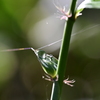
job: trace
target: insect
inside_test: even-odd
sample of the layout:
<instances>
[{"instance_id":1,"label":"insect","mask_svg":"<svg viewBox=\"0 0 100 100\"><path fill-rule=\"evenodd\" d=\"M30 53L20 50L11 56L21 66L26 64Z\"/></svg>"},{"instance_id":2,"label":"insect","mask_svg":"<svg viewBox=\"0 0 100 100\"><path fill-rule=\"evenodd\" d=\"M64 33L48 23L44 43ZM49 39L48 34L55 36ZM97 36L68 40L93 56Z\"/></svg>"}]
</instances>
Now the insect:
<instances>
[{"instance_id":1,"label":"insect","mask_svg":"<svg viewBox=\"0 0 100 100\"><path fill-rule=\"evenodd\" d=\"M48 54L44 51L40 50L46 47L50 46L61 41L63 39L61 39L57 41L47 45L41 47L37 49L33 49L32 47L26 48L21 48L13 49L3 50L0 52L14 51L25 50L29 50L29 49L33 51L34 51L35 55L37 56L38 60L40 63L42 67L42 68L46 74L45 77L43 76L44 79L50 81L54 82L57 81L58 81L59 77L57 74L57 69L58 59L56 58L52 55ZM63 82L68 85L70 86L74 86L72 84L70 84L75 82L75 80L69 80L69 78L68 78L63 81ZM83 32L87 30L90 29L89 27L88 29L82 30L80 31ZM96 25L92 27L90 28L92 28L98 26ZM71 35L73 36L77 34L75 34ZM76 33L78 34L79 33L81 32Z\"/></svg>"},{"instance_id":2,"label":"insect","mask_svg":"<svg viewBox=\"0 0 100 100\"><path fill-rule=\"evenodd\" d=\"M29 50L30 48L33 52L34 50L35 55L37 56L38 60L40 63L42 67L42 68L46 74L45 77L43 76L44 79L50 81L54 82L59 80L57 79L59 78L57 74L57 69L58 59L56 58L52 55L47 54L45 51L40 50L36 49L36 50L31 47L27 48L21 48L13 49L3 50L0 52L14 51L25 50ZM74 86L71 84L69 83L73 83L76 81L72 80L67 80L70 78L68 78L62 82L64 82L64 83L70 86Z\"/></svg>"}]
</instances>

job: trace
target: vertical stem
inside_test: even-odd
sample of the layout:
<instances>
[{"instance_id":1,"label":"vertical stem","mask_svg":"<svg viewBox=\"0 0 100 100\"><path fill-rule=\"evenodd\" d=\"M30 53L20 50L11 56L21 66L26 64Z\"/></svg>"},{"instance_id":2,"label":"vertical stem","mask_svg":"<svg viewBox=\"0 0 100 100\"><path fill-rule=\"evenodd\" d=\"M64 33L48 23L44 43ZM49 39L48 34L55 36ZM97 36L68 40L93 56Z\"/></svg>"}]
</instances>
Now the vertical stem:
<instances>
[{"instance_id":1,"label":"vertical stem","mask_svg":"<svg viewBox=\"0 0 100 100\"><path fill-rule=\"evenodd\" d=\"M61 48L59 57L58 68L59 81L58 82L60 86L60 90L62 87L62 86L64 78L66 68L68 55L69 46L71 34L72 29L74 22L75 21L68 20L67 25L65 22L65 26L64 33L66 34L64 34ZM67 35L66 33L67 31Z\"/></svg>"},{"instance_id":2,"label":"vertical stem","mask_svg":"<svg viewBox=\"0 0 100 100\"><path fill-rule=\"evenodd\" d=\"M58 83L59 82L55 81L52 86L52 91L50 100L59 100L60 91L58 90L60 90L59 87Z\"/></svg>"},{"instance_id":3,"label":"vertical stem","mask_svg":"<svg viewBox=\"0 0 100 100\"><path fill-rule=\"evenodd\" d=\"M70 14L71 14L73 15L69 18L68 19L68 20L65 24L65 26L63 36L62 43L59 56L58 65L58 81L53 83L52 91L51 98L50 100L60 100L61 93L64 77L67 63L65 62L67 62L68 54L69 47L71 34L72 32L73 25L75 21L75 13L76 1L78 0L72 0L71 6L70 9Z\"/></svg>"}]
</instances>

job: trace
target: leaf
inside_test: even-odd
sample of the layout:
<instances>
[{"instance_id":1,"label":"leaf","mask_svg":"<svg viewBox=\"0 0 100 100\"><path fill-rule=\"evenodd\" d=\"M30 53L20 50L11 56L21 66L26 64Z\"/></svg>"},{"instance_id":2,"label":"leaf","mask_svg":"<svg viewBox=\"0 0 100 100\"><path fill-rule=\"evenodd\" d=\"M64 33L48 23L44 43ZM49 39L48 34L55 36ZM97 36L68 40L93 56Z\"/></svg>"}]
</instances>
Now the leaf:
<instances>
[{"instance_id":1,"label":"leaf","mask_svg":"<svg viewBox=\"0 0 100 100\"><path fill-rule=\"evenodd\" d=\"M99 9L100 7L100 0L84 0L78 7L76 13L77 14L78 12L78 14L84 10L84 8L94 8Z\"/></svg>"}]
</instances>

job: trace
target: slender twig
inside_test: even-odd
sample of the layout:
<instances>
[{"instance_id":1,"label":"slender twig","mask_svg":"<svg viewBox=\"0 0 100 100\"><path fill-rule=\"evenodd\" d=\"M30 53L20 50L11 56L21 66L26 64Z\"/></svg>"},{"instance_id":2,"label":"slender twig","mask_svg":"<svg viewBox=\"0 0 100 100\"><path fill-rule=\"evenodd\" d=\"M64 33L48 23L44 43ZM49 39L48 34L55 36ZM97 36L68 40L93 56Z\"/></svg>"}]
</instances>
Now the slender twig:
<instances>
[{"instance_id":1,"label":"slender twig","mask_svg":"<svg viewBox=\"0 0 100 100\"><path fill-rule=\"evenodd\" d=\"M58 72L57 70L58 76L58 81L54 82L53 85L52 89L51 98L50 100L60 100L61 92L64 78L66 67L67 62L66 64L66 62L68 57L68 53L70 41L70 39L72 31L73 25L75 21L75 9L77 0L72 0L71 7L70 8L70 12L68 12L72 15L69 19L68 17L68 20L65 24L65 26L63 36L61 47L59 56L58 65Z\"/></svg>"}]
</instances>

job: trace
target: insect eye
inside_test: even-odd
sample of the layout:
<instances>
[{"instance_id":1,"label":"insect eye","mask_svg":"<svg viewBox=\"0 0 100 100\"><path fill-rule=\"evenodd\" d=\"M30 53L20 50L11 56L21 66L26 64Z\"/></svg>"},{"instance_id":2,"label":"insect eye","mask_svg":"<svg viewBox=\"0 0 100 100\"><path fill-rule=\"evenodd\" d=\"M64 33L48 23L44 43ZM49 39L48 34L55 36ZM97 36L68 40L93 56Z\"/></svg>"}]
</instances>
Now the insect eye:
<instances>
[{"instance_id":1,"label":"insect eye","mask_svg":"<svg viewBox=\"0 0 100 100\"><path fill-rule=\"evenodd\" d=\"M41 59L45 59L46 56L44 51L40 50L35 50L35 53L37 57Z\"/></svg>"}]
</instances>

